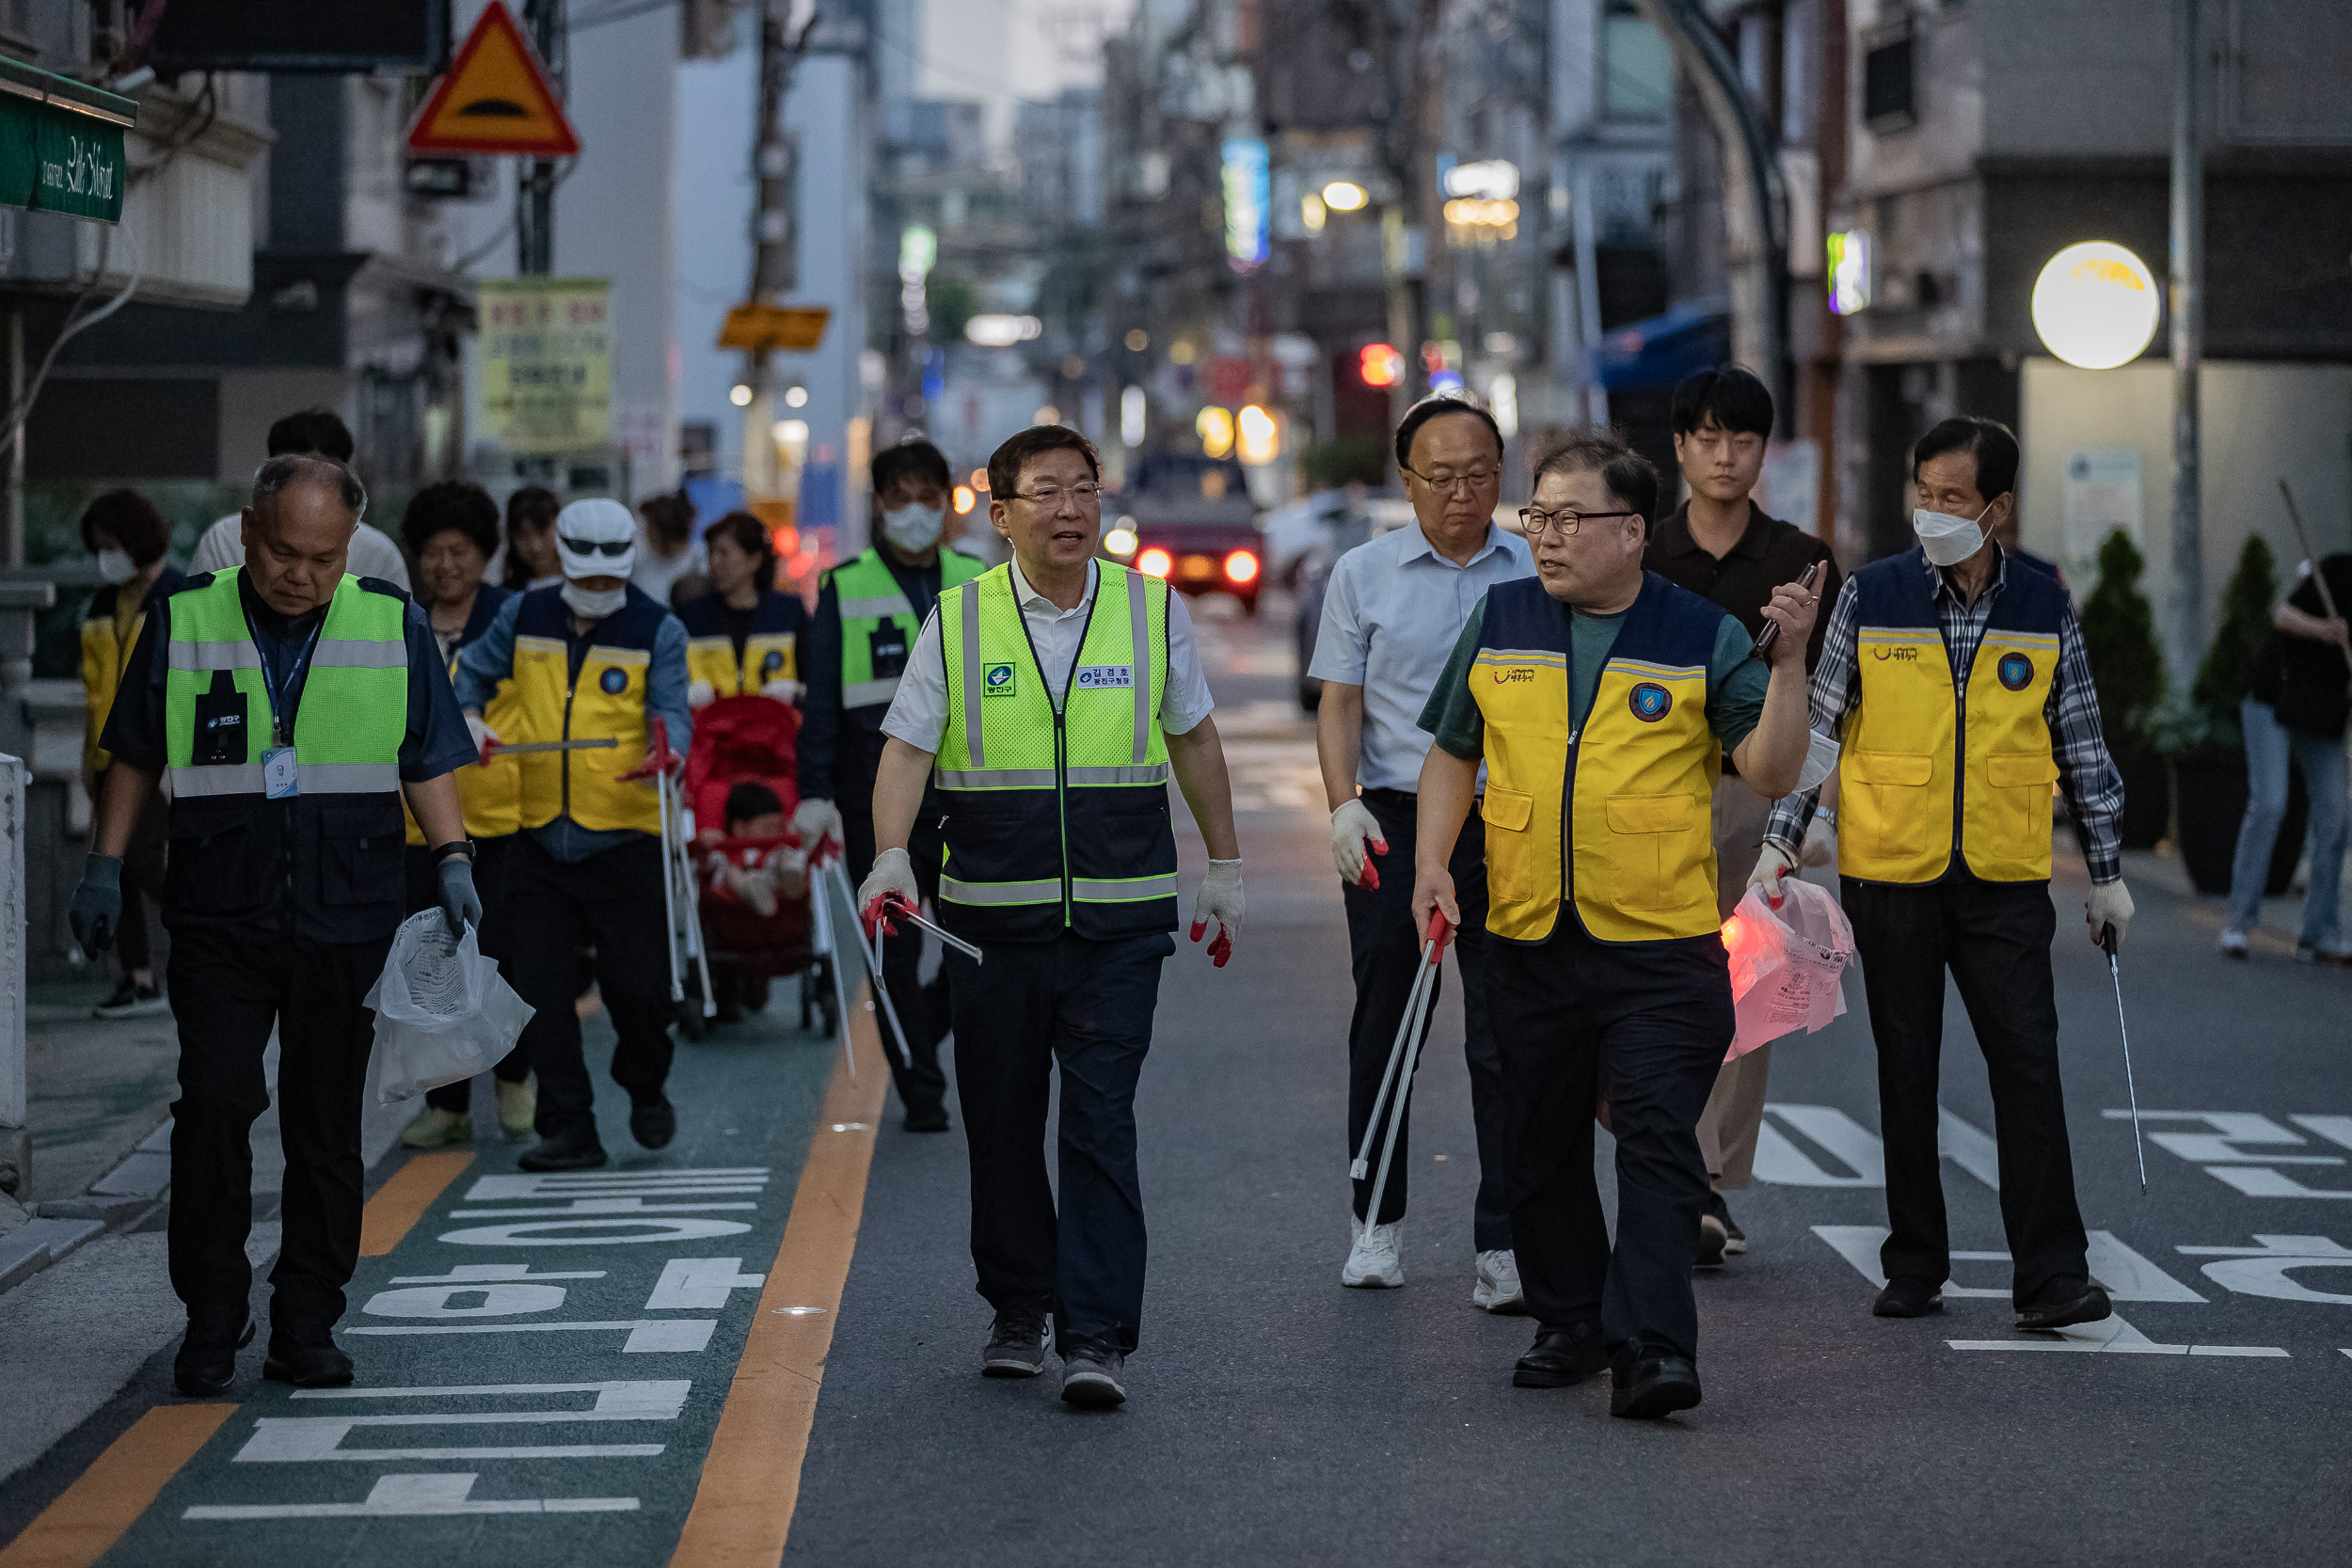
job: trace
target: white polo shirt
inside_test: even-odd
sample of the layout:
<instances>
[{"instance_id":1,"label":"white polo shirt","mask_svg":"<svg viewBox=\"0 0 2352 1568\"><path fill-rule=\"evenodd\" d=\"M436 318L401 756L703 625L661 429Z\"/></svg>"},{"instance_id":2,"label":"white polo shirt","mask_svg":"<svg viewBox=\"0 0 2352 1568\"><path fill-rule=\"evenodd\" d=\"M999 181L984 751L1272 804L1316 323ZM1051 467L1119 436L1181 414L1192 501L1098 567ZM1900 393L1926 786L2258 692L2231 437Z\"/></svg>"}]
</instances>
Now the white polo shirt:
<instances>
[{"instance_id":1,"label":"white polo shirt","mask_svg":"<svg viewBox=\"0 0 2352 1568\"><path fill-rule=\"evenodd\" d=\"M412 591L405 559L398 546L381 531L363 522L357 527L348 550L346 571L354 576L376 578L392 583L405 591ZM190 577L246 565L241 511L216 519L202 535L188 565Z\"/></svg>"},{"instance_id":2,"label":"white polo shirt","mask_svg":"<svg viewBox=\"0 0 2352 1568\"><path fill-rule=\"evenodd\" d=\"M937 610L925 622L910 656L897 693L882 722L882 732L928 752L937 753L945 732L947 696ZM1065 610L1029 586L1015 560L1009 566L1012 585L1052 701L1060 707L1098 586L1099 565L1089 560L1086 590L1078 605ZM1198 656L1193 628L1182 595L1170 591L1168 613L1168 673L1157 716L1164 733L1180 736L1195 728L1216 706Z\"/></svg>"}]
</instances>

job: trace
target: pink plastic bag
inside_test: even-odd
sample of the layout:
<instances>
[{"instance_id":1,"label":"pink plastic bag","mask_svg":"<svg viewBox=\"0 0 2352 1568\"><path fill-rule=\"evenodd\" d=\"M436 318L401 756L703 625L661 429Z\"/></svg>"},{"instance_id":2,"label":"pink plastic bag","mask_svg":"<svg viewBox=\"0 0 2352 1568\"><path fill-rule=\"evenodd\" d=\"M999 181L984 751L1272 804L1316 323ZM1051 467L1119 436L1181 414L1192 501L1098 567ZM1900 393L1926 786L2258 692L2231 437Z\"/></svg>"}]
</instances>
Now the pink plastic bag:
<instances>
[{"instance_id":1,"label":"pink plastic bag","mask_svg":"<svg viewBox=\"0 0 2352 1568\"><path fill-rule=\"evenodd\" d=\"M1797 1029L1817 1032L1846 1011L1841 974L1853 957L1851 927L1835 898L1822 888L1789 876L1781 882L1782 896L1776 909L1753 887L1743 897L1724 929L1737 1017L1737 1032L1726 1061Z\"/></svg>"}]
</instances>

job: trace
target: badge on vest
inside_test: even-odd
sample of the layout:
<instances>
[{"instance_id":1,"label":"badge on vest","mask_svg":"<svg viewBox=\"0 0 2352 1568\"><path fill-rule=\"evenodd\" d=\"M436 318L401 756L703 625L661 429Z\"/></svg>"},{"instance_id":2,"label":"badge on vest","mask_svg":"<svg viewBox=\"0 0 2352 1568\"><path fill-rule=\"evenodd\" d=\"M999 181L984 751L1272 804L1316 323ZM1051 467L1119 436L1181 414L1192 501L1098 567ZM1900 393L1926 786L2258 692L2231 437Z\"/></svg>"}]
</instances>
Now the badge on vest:
<instances>
[{"instance_id":1,"label":"badge on vest","mask_svg":"<svg viewBox=\"0 0 2352 1568\"><path fill-rule=\"evenodd\" d=\"M1015 689L1015 666L1009 662L985 664L982 673L984 696L1011 695Z\"/></svg>"},{"instance_id":2,"label":"badge on vest","mask_svg":"<svg viewBox=\"0 0 2352 1568\"><path fill-rule=\"evenodd\" d=\"M1670 711L1673 705L1672 693L1665 688L1653 682L1640 682L1631 688L1629 698L1629 705L1636 718L1645 722L1655 722L1663 719Z\"/></svg>"},{"instance_id":3,"label":"badge on vest","mask_svg":"<svg viewBox=\"0 0 2352 1568\"><path fill-rule=\"evenodd\" d=\"M2034 667L2029 657L2021 652L2011 651L2003 655L1996 665L1996 675L2002 686L2010 691L2021 691L2029 685L2034 675Z\"/></svg>"},{"instance_id":4,"label":"badge on vest","mask_svg":"<svg viewBox=\"0 0 2352 1568\"><path fill-rule=\"evenodd\" d=\"M784 656L781 651L771 649L761 661L761 672L764 676L772 676L780 672L784 664Z\"/></svg>"},{"instance_id":5,"label":"badge on vest","mask_svg":"<svg viewBox=\"0 0 2352 1568\"><path fill-rule=\"evenodd\" d=\"M266 750L263 754L262 765L265 798L273 800L294 798L299 795L297 760L294 748L287 747Z\"/></svg>"},{"instance_id":6,"label":"badge on vest","mask_svg":"<svg viewBox=\"0 0 2352 1568\"><path fill-rule=\"evenodd\" d=\"M598 684L604 692L611 695L619 695L628 689L629 677L627 670L616 666L607 668L600 675Z\"/></svg>"},{"instance_id":7,"label":"badge on vest","mask_svg":"<svg viewBox=\"0 0 2352 1568\"><path fill-rule=\"evenodd\" d=\"M244 765L248 757L246 694L234 689L226 671L215 672L212 689L196 698L191 762L193 766Z\"/></svg>"},{"instance_id":8,"label":"badge on vest","mask_svg":"<svg viewBox=\"0 0 2352 1568\"><path fill-rule=\"evenodd\" d=\"M1132 689L1134 684L1132 666L1080 666L1073 675L1075 686L1083 689Z\"/></svg>"}]
</instances>

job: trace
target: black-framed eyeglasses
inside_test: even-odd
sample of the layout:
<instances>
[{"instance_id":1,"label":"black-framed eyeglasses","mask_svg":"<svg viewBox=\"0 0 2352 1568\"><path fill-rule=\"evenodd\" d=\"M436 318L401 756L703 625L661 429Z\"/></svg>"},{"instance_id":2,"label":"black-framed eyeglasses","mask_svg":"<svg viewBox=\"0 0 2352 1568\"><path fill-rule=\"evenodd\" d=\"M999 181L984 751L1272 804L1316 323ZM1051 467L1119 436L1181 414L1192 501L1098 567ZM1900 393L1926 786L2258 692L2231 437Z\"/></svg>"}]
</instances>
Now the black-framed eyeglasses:
<instances>
[{"instance_id":1,"label":"black-framed eyeglasses","mask_svg":"<svg viewBox=\"0 0 2352 1568\"><path fill-rule=\"evenodd\" d=\"M1537 539L1556 528L1563 538L1575 535L1584 522L1620 518L1639 518L1644 515L1637 511L1580 512L1574 509L1562 509L1552 513L1530 507L1520 509L1518 515L1525 534L1530 540Z\"/></svg>"},{"instance_id":2,"label":"black-framed eyeglasses","mask_svg":"<svg viewBox=\"0 0 2352 1568\"><path fill-rule=\"evenodd\" d=\"M634 540L608 541L582 541L558 535L563 549L577 555L590 555L600 554L609 558L618 558L627 554L633 548Z\"/></svg>"},{"instance_id":3,"label":"black-framed eyeglasses","mask_svg":"<svg viewBox=\"0 0 2352 1568\"><path fill-rule=\"evenodd\" d=\"M1473 491L1483 489L1498 482L1500 477L1500 469L1479 469L1454 475L1439 476L1424 474L1405 467L1405 471L1435 489L1458 494L1465 485Z\"/></svg>"}]
</instances>

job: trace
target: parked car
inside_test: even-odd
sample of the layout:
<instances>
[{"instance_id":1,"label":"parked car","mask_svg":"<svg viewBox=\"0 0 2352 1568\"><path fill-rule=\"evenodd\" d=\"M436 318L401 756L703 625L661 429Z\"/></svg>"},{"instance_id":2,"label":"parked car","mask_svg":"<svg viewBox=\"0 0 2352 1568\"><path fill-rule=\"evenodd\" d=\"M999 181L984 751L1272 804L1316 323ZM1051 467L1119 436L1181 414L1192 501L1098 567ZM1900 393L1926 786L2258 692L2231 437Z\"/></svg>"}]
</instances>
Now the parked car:
<instances>
[{"instance_id":1,"label":"parked car","mask_svg":"<svg viewBox=\"0 0 2352 1568\"><path fill-rule=\"evenodd\" d=\"M1331 524L1322 544L1308 552L1299 569L1295 599L1295 641L1297 654L1297 701L1304 711L1314 712L1319 707L1322 681L1310 675L1331 567L1343 554L1372 539L1414 522L1411 503L1400 498L1371 497L1349 509Z\"/></svg>"},{"instance_id":2,"label":"parked car","mask_svg":"<svg viewBox=\"0 0 2352 1568\"><path fill-rule=\"evenodd\" d=\"M1184 453L1153 453L1139 458L1119 500L1121 510L1104 535L1104 553L1149 575L1162 578L1185 594L1225 592L1239 600L1246 614L1255 614L1263 578L1263 542L1240 463Z\"/></svg>"},{"instance_id":3,"label":"parked car","mask_svg":"<svg viewBox=\"0 0 2352 1568\"><path fill-rule=\"evenodd\" d=\"M1262 521L1265 576L1269 581L1295 591L1300 573L1311 554L1327 541L1330 530L1344 520L1351 509L1349 491L1336 487L1322 490L1268 511Z\"/></svg>"}]
</instances>

